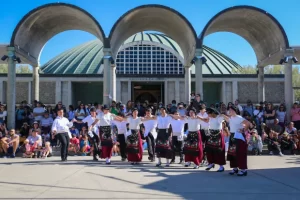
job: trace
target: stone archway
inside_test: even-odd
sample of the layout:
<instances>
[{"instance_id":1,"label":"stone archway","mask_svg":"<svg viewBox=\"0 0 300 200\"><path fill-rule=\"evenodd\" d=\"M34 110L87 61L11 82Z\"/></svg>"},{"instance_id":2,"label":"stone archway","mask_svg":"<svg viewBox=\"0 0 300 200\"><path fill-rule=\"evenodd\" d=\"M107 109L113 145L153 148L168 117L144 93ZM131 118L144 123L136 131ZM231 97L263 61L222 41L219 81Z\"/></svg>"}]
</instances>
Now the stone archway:
<instances>
[{"instance_id":1,"label":"stone archway","mask_svg":"<svg viewBox=\"0 0 300 200\"><path fill-rule=\"evenodd\" d=\"M39 7L31 11L22 18L16 27L12 35L9 47L8 48L8 62L9 66L8 77L8 93L7 98L8 106L8 116L14 116L15 110L15 64L16 66L14 56L21 57L22 62L30 64L34 67L33 72L34 98L39 99L39 76L38 72L39 68L39 58L42 50L47 41L59 33L69 30L80 30L85 31L94 35L104 43L105 35L100 25L94 17L86 11L74 5L63 3L51 3ZM14 127L14 118L8 117L8 127Z\"/></svg>"},{"instance_id":2,"label":"stone archway","mask_svg":"<svg viewBox=\"0 0 300 200\"><path fill-rule=\"evenodd\" d=\"M265 66L273 64L278 64L280 60L286 55L290 55L291 53L288 39L286 34L280 23L269 13L261 9L250 6L236 6L224 10L215 15L207 24L198 38L197 49L201 49L205 38L205 36L218 32L230 32L238 35L244 38L252 47L256 55L259 74L258 77L258 101L264 101L264 77L263 70ZM291 78L291 69L286 74L286 85L285 89L286 91L285 95L287 106L289 106L292 102L292 91L287 91L292 89L287 88L287 79ZM287 64L286 68L291 68L291 62ZM196 75L196 80L197 79L197 72Z\"/></svg>"}]
</instances>

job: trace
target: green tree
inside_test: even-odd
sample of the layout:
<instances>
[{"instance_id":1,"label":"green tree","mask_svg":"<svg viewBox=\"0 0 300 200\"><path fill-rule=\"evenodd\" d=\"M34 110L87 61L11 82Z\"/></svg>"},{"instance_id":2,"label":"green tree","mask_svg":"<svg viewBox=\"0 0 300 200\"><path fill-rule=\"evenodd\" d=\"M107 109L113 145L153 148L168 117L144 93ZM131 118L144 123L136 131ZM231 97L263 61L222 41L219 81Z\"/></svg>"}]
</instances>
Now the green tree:
<instances>
[{"instance_id":1,"label":"green tree","mask_svg":"<svg viewBox=\"0 0 300 200\"><path fill-rule=\"evenodd\" d=\"M17 65L16 68L16 73L26 74L27 73L32 73L32 68L28 65ZM8 71L8 65L6 64L0 64L0 73L5 73L5 75Z\"/></svg>"},{"instance_id":2,"label":"green tree","mask_svg":"<svg viewBox=\"0 0 300 200\"><path fill-rule=\"evenodd\" d=\"M243 68L237 69L233 68L233 73L236 74L256 74L257 72L257 68L253 66L249 65L245 66L241 67Z\"/></svg>"}]
</instances>

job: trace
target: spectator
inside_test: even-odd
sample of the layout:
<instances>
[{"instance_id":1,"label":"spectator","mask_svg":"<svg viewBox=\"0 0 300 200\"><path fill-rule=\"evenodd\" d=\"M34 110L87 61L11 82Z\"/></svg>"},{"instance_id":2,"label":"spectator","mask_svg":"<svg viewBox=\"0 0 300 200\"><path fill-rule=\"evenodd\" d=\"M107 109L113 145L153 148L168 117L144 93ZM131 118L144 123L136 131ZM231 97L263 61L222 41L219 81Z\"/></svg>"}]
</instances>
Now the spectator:
<instances>
[{"instance_id":1,"label":"spectator","mask_svg":"<svg viewBox=\"0 0 300 200\"><path fill-rule=\"evenodd\" d=\"M293 105L292 109L291 110L291 120L294 124L297 130L299 130L300 128L300 112L299 103L297 102L296 101Z\"/></svg>"},{"instance_id":2,"label":"spectator","mask_svg":"<svg viewBox=\"0 0 300 200\"><path fill-rule=\"evenodd\" d=\"M239 104L239 100L235 100L235 103L234 103L236 107L237 107L239 111L241 116L243 116L243 107Z\"/></svg>"},{"instance_id":3,"label":"spectator","mask_svg":"<svg viewBox=\"0 0 300 200\"><path fill-rule=\"evenodd\" d=\"M52 109L51 105L48 105L46 108L46 112L50 113L49 114L49 117L53 119L54 117L53 113L54 113L53 109Z\"/></svg>"},{"instance_id":4,"label":"spectator","mask_svg":"<svg viewBox=\"0 0 300 200\"><path fill-rule=\"evenodd\" d=\"M5 124L0 122L0 139L4 137L8 134L8 132L6 128L6 125Z\"/></svg>"},{"instance_id":5,"label":"spectator","mask_svg":"<svg viewBox=\"0 0 300 200\"><path fill-rule=\"evenodd\" d=\"M270 125L270 129L274 131L275 132L280 135L281 134L282 134L284 130L279 124L279 120L277 119L275 119L274 122L274 124Z\"/></svg>"},{"instance_id":6,"label":"spectator","mask_svg":"<svg viewBox=\"0 0 300 200\"><path fill-rule=\"evenodd\" d=\"M285 130L288 134L296 134L297 133L297 129L294 127L294 123L292 122L288 123L288 124Z\"/></svg>"},{"instance_id":7,"label":"spectator","mask_svg":"<svg viewBox=\"0 0 300 200\"><path fill-rule=\"evenodd\" d=\"M80 140L80 150L83 156L84 156L88 153L89 153L91 148L90 147L88 139L86 135L83 135Z\"/></svg>"},{"instance_id":8,"label":"spectator","mask_svg":"<svg viewBox=\"0 0 300 200\"><path fill-rule=\"evenodd\" d=\"M4 137L1 139L2 143L2 148L5 154L5 157L15 158L15 154L17 149L19 145L19 136L16 134L14 129L10 129L9 134L8 134Z\"/></svg>"},{"instance_id":9,"label":"spectator","mask_svg":"<svg viewBox=\"0 0 300 200\"><path fill-rule=\"evenodd\" d=\"M21 128L22 125L24 121L24 108L22 104L21 104L17 110L16 111L16 128L19 128L17 129Z\"/></svg>"},{"instance_id":10,"label":"spectator","mask_svg":"<svg viewBox=\"0 0 300 200\"><path fill-rule=\"evenodd\" d=\"M261 155L263 147L262 139L260 135L259 137L257 130L256 131L255 129L251 131L250 134L251 135L249 139L248 146L248 151L252 152L253 155Z\"/></svg>"},{"instance_id":11,"label":"spectator","mask_svg":"<svg viewBox=\"0 0 300 200\"><path fill-rule=\"evenodd\" d=\"M275 116L276 112L275 114L275 109L274 109L272 104L270 103L268 103L266 108L265 109L264 115L265 119L265 124L266 122L267 126L269 126L273 124L274 124Z\"/></svg>"},{"instance_id":12,"label":"spectator","mask_svg":"<svg viewBox=\"0 0 300 200\"><path fill-rule=\"evenodd\" d=\"M145 108L139 103L141 102L137 102L137 106L136 106L138 110L138 117L144 117L145 113Z\"/></svg>"},{"instance_id":13,"label":"spectator","mask_svg":"<svg viewBox=\"0 0 300 200\"><path fill-rule=\"evenodd\" d=\"M127 107L123 104L120 105L120 111L119 109L120 113L121 113L125 115L127 113L126 108Z\"/></svg>"},{"instance_id":14,"label":"spectator","mask_svg":"<svg viewBox=\"0 0 300 200\"><path fill-rule=\"evenodd\" d=\"M193 107L195 108L197 113L200 111L200 108L203 103L204 105L204 103L201 99L201 95L200 94L196 94L196 96L194 100L193 99L192 103L193 101L192 106Z\"/></svg>"},{"instance_id":15,"label":"spectator","mask_svg":"<svg viewBox=\"0 0 300 200\"><path fill-rule=\"evenodd\" d=\"M286 112L285 108L283 104L282 103L279 107L279 108L276 112L276 117L277 117L279 121L279 125L283 128L281 129L284 129L285 123L287 120L286 116Z\"/></svg>"},{"instance_id":16,"label":"spectator","mask_svg":"<svg viewBox=\"0 0 300 200\"><path fill-rule=\"evenodd\" d=\"M77 136L75 137L79 138L79 133L78 128L77 130L75 126L72 126L70 129L71 134Z\"/></svg>"},{"instance_id":17,"label":"spectator","mask_svg":"<svg viewBox=\"0 0 300 200\"><path fill-rule=\"evenodd\" d=\"M23 122L28 122L26 123L31 124L32 121L31 120L33 119L33 115L30 110L30 108L26 106L25 108L24 106L24 111L23 115L24 117Z\"/></svg>"},{"instance_id":18,"label":"spectator","mask_svg":"<svg viewBox=\"0 0 300 200\"><path fill-rule=\"evenodd\" d=\"M284 150L289 150L292 155L296 154L295 153L296 148L297 149L296 145L292 139L292 136L288 135L290 134L286 132L285 131L282 135L280 142L280 147L282 152L284 152Z\"/></svg>"},{"instance_id":19,"label":"spectator","mask_svg":"<svg viewBox=\"0 0 300 200\"><path fill-rule=\"evenodd\" d=\"M5 106L4 105L0 105L0 123L5 124L6 123L7 111L5 110Z\"/></svg>"},{"instance_id":20,"label":"spectator","mask_svg":"<svg viewBox=\"0 0 300 200\"><path fill-rule=\"evenodd\" d=\"M68 151L70 152L74 152L76 155L79 150L79 140L74 133L73 135L72 133L72 138L70 140L70 145Z\"/></svg>"},{"instance_id":21,"label":"spectator","mask_svg":"<svg viewBox=\"0 0 300 200\"><path fill-rule=\"evenodd\" d=\"M180 103L178 107L178 112L180 116L185 116L186 114L186 109L183 104Z\"/></svg>"},{"instance_id":22,"label":"spectator","mask_svg":"<svg viewBox=\"0 0 300 200\"><path fill-rule=\"evenodd\" d=\"M34 130L38 131L38 134L41 135L41 130L38 122L36 121L35 121L32 126L32 127L29 132L29 136L31 136Z\"/></svg>"},{"instance_id":23,"label":"spectator","mask_svg":"<svg viewBox=\"0 0 300 200\"><path fill-rule=\"evenodd\" d=\"M45 144L45 148L44 146L42 153L42 158L46 158L51 156L52 154L52 149L50 145L50 142L46 142Z\"/></svg>"},{"instance_id":24,"label":"spectator","mask_svg":"<svg viewBox=\"0 0 300 200\"><path fill-rule=\"evenodd\" d=\"M74 107L71 105L69 105L68 118L69 121L73 120L75 118L75 114Z\"/></svg>"},{"instance_id":25,"label":"spectator","mask_svg":"<svg viewBox=\"0 0 300 200\"><path fill-rule=\"evenodd\" d=\"M174 114L175 110L176 112L177 110L176 100L172 100L172 104L170 108L170 114Z\"/></svg>"},{"instance_id":26,"label":"spectator","mask_svg":"<svg viewBox=\"0 0 300 200\"><path fill-rule=\"evenodd\" d=\"M76 120L78 120L74 123L76 128L79 130L81 130L84 125L85 127L85 123L82 122L82 121L88 114L87 110L85 108L84 104L82 103L81 102L80 106L75 112Z\"/></svg>"},{"instance_id":27,"label":"spectator","mask_svg":"<svg viewBox=\"0 0 300 200\"><path fill-rule=\"evenodd\" d=\"M97 106L96 114L99 115L103 114L102 107L101 103L100 105L99 103Z\"/></svg>"},{"instance_id":28,"label":"spectator","mask_svg":"<svg viewBox=\"0 0 300 200\"><path fill-rule=\"evenodd\" d=\"M255 107L255 109L253 113L253 119L255 120L257 127L260 127L261 123L263 123L264 118L263 120L264 113L263 108L260 104L256 104Z\"/></svg>"},{"instance_id":29,"label":"spectator","mask_svg":"<svg viewBox=\"0 0 300 200\"><path fill-rule=\"evenodd\" d=\"M254 112L254 108L250 99L249 101L248 99L247 104L244 108L243 111L243 117L245 114L246 111L252 118Z\"/></svg>"},{"instance_id":30,"label":"spectator","mask_svg":"<svg viewBox=\"0 0 300 200\"><path fill-rule=\"evenodd\" d=\"M114 101L112 101L111 108L110 107L110 112L115 115L117 115L119 112L118 108L116 106L116 102Z\"/></svg>"},{"instance_id":31,"label":"spectator","mask_svg":"<svg viewBox=\"0 0 300 200\"><path fill-rule=\"evenodd\" d=\"M195 93L193 91L190 95L190 99L192 102L195 98Z\"/></svg>"},{"instance_id":32,"label":"spectator","mask_svg":"<svg viewBox=\"0 0 300 200\"><path fill-rule=\"evenodd\" d=\"M227 108L226 105L222 102L219 104L221 105L220 108L220 112L221 114L225 114L226 116L227 112Z\"/></svg>"},{"instance_id":33,"label":"spectator","mask_svg":"<svg viewBox=\"0 0 300 200\"><path fill-rule=\"evenodd\" d=\"M29 143L29 140L26 139L25 141L24 139L25 153L23 153L23 158L32 158L32 157L34 154L32 151L31 147Z\"/></svg>"},{"instance_id":34,"label":"spectator","mask_svg":"<svg viewBox=\"0 0 300 200\"><path fill-rule=\"evenodd\" d=\"M35 129L37 130L33 130L32 132L32 136L31 134L27 139L29 142L31 149L31 151L36 153L37 149L38 151L41 150L42 146L42 138L40 134L39 136L39 130Z\"/></svg>"},{"instance_id":35,"label":"spectator","mask_svg":"<svg viewBox=\"0 0 300 200\"><path fill-rule=\"evenodd\" d=\"M44 134L49 133L50 133L52 124L53 124L53 119L49 117L49 113L46 112L45 114L44 112L44 116L41 120L41 129Z\"/></svg>"},{"instance_id":36,"label":"spectator","mask_svg":"<svg viewBox=\"0 0 300 200\"><path fill-rule=\"evenodd\" d=\"M37 102L37 107L34 108L33 111L34 120L38 122L40 122L42 118L44 113L45 113L45 111L44 107L40 106L42 105L41 102Z\"/></svg>"},{"instance_id":37,"label":"spectator","mask_svg":"<svg viewBox=\"0 0 300 200\"><path fill-rule=\"evenodd\" d=\"M268 145L269 154L272 155L273 155L273 151L276 150L278 151L280 156L283 156L282 151L281 153L280 145L279 141L278 136L276 133L272 132L268 135L270 136L265 140Z\"/></svg>"}]
</instances>

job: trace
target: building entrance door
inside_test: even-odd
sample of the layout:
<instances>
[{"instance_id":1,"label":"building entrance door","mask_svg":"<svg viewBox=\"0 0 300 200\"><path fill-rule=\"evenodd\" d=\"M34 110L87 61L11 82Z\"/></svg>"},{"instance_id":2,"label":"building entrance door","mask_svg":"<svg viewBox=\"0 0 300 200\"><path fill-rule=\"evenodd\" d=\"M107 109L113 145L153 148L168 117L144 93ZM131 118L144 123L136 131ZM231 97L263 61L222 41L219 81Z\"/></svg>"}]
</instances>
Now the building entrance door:
<instances>
[{"instance_id":1,"label":"building entrance door","mask_svg":"<svg viewBox=\"0 0 300 200\"><path fill-rule=\"evenodd\" d=\"M132 93L134 101L137 102L137 101L141 103L145 102L146 100L151 104L153 104L155 102L164 102L164 83L162 82L133 82L132 85Z\"/></svg>"}]
</instances>

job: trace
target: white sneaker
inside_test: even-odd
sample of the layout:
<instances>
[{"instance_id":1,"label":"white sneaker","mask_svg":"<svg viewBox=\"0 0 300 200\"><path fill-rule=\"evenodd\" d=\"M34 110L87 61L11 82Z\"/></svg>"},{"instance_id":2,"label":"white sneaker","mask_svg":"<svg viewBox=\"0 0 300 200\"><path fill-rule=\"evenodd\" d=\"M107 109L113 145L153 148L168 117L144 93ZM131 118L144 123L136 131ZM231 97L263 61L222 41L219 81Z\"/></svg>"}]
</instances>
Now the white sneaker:
<instances>
[{"instance_id":1,"label":"white sneaker","mask_svg":"<svg viewBox=\"0 0 300 200\"><path fill-rule=\"evenodd\" d=\"M270 151L269 155L273 155L273 153L274 152Z\"/></svg>"},{"instance_id":2,"label":"white sneaker","mask_svg":"<svg viewBox=\"0 0 300 200\"><path fill-rule=\"evenodd\" d=\"M281 151L279 154L280 156L284 156L284 155Z\"/></svg>"}]
</instances>

